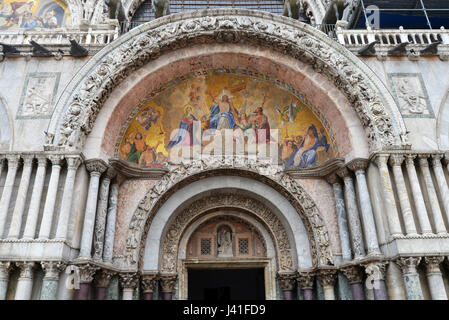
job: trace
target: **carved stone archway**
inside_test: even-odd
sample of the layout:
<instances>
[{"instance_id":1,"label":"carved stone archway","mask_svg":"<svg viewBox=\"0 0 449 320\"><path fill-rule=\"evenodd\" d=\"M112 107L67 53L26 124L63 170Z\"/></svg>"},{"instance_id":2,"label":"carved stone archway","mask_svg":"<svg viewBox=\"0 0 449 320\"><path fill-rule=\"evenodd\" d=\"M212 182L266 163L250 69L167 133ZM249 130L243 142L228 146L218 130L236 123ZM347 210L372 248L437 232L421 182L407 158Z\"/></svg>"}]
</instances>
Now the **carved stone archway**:
<instances>
[{"instance_id":1,"label":"carved stone archway","mask_svg":"<svg viewBox=\"0 0 449 320\"><path fill-rule=\"evenodd\" d=\"M324 75L345 95L354 108L367 134L371 152L403 145L406 141L406 129L393 97L380 79L359 59L339 44L314 28L291 19L257 11L229 9L231 10L213 10L189 12L160 18L134 29L103 49L84 66L65 89L58 102L47 132L46 149L82 150L86 138L93 128L97 115L113 89L131 73L150 61L167 52L200 44L223 43L244 43L248 45L263 46L290 56L312 66L316 72Z\"/></svg>"},{"instance_id":2,"label":"carved stone archway","mask_svg":"<svg viewBox=\"0 0 449 320\"><path fill-rule=\"evenodd\" d=\"M231 194L222 194L199 199L194 202L186 209L181 212L168 227L163 239L161 250L160 273L175 273L177 269L177 259L179 243L185 229L197 218L210 211L225 208L233 208L244 211L253 215L263 222L266 229L270 232L275 245L276 253L276 258L279 272L294 272L295 270L290 241L286 230L281 221L272 211L259 201L241 195ZM141 248L141 260L143 256L143 248Z\"/></svg>"}]
</instances>

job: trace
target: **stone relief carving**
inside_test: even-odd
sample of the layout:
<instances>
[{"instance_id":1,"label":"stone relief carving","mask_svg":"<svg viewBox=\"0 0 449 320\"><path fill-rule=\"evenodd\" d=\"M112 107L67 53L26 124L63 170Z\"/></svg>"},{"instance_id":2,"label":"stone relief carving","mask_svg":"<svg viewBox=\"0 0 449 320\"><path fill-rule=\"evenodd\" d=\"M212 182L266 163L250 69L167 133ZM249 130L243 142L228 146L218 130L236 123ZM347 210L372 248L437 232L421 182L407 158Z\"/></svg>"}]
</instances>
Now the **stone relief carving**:
<instances>
[{"instance_id":1,"label":"stone relief carving","mask_svg":"<svg viewBox=\"0 0 449 320\"><path fill-rule=\"evenodd\" d=\"M392 74L389 74L390 83L402 115L408 117L434 117L425 86L425 85L420 74L407 74L396 73Z\"/></svg>"},{"instance_id":2,"label":"stone relief carving","mask_svg":"<svg viewBox=\"0 0 449 320\"><path fill-rule=\"evenodd\" d=\"M53 111L54 99L56 95L60 77L60 73L29 73L26 78L17 116L18 119L23 118L49 118Z\"/></svg>"},{"instance_id":3,"label":"stone relief carving","mask_svg":"<svg viewBox=\"0 0 449 320\"><path fill-rule=\"evenodd\" d=\"M371 150L373 151L401 144L399 136L405 128L401 119L396 119L395 128L391 115L384 104L386 98L380 95L379 89L372 81L369 75L362 72L363 68L358 68L354 62L347 58L346 53L340 52L326 40L307 27L292 22L286 23L287 18L273 16L271 20L261 18L259 13L240 15L233 9L227 16L220 11L209 10L207 17L195 17L187 14L172 22L167 18L158 18L157 23L144 25L140 34L122 38L122 43L116 50L112 50L101 59L96 67L84 72L88 74L76 88L73 96L67 101L60 102L69 104L58 131L57 145L70 150L80 148L93 127L98 112L114 88L133 71L139 68L149 61L158 58L163 52L181 48L196 44L219 43L237 43L242 41L251 45L265 46L291 56L311 65L317 73L321 73L331 80L346 96L354 107L367 131ZM391 110L396 106L387 106Z\"/></svg>"},{"instance_id":4,"label":"stone relief carving","mask_svg":"<svg viewBox=\"0 0 449 320\"><path fill-rule=\"evenodd\" d=\"M223 226L221 226L217 232L217 241L218 247L217 249L218 253L218 257L228 257L233 256L232 243L232 232L229 227Z\"/></svg>"}]
</instances>

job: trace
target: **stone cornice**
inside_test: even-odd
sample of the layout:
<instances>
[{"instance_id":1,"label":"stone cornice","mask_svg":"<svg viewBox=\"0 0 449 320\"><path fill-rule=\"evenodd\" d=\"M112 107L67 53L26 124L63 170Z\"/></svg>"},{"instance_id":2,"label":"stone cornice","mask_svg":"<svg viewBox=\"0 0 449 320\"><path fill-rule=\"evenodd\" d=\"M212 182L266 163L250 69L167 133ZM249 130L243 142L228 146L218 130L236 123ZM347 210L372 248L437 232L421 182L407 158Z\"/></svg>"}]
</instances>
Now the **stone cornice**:
<instances>
[{"instance_id":1,"label":"stone cornice","mask_svg":"<svg viewBox=\"0 0 449 320\"><path fill-rule=\"evenodd\" d=\"M170 170L164 168L160 169L152 168L140 168L129 163L129 162L119 159L111 158L108 163L119 173L124 177L131 179L159 179Z\"/></svg>"},{"instance_id":2,"label":"stone cornice","mask_svg":"<svg viewBox=\"0 0 449 320\"><path fill-rule=\"evenodd\" d=\"M284 172L290 175L293 179L302 178L321 178L326 176L330 174L339 168L344 165L344 158L335 158L326 161L320 164L315 167L303 169L295 170L285 170Z\"/></svg>"}]
</instances>

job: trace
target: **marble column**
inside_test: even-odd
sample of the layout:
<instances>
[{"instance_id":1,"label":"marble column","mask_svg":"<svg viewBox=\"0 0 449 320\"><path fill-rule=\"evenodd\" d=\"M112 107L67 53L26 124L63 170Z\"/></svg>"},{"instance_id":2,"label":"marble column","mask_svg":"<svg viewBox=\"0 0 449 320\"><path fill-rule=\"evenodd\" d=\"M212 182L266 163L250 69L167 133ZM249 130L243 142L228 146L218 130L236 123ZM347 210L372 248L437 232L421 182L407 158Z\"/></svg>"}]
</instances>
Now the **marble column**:
<instances>
[{"instance_id":1,"label":"marble column","mask_svg":"<svg viewBox=\"0 0 449 320\"><path fill-rule=\"evenodd\" d=\"M365 300L365 295L362 282L363 276L362 270L357 266L349 266L341 268L341 271L349 281L351 287L352 297L353 300Z\"/></svg>"},{"instance_id":2,"label":"marble column","mask_svg":"<svg viewBox=\"0 0 449 320\"><path fill-rule=\"evenodd\" d=\"M426 257L424 258L426 265L426 274L432 299L433 300L449 300L446 292L441 270L440 265L444 260L444 256L434 256L432 257Z\"/></svg>"},{"instance_id":3,"label":"marble column","mask_svg":"<svg viewBox=\"0 0 449 320\"><path fill-rule=\"evenodd\" d=\"M416 155L407 154L406 157L406 166L409 178L416 210L422 234L426 235L433 234L424 200L415 167L414 162Z\"/></svg>"},{"instance_id":4,"label":"marble column","mask_svg":"<svg viewBox=\"0 0 449 320\"><path fill-rule=\"evenodd\" d=\"M449 190L448 186L442 166L441 159L442 161L443 156L441 155L432 155L432 165L436 180L437 180L438 187L440 195L442 200L443 206L447 221L449 221Z\"/></svg>"},{"instance_id":5,"label":"marble column","mask_svg":"<svg viewBox=\"0 0 449 320\"><path fill-rule=\"evenodd\" d=\"M116 176L116 171L112 168L108 168L105 173L100 188L98 198L98 202L94 235L94 249L93 260L102 260L103 254L103 250L105 238L106 218L108 210L108 203L110 183L112 179Z\"/></svg>"},{"instance_id":6,"label":"marble column","mask_svg":"<svg viewBox=\"0 0 449 320\"><path fill-rule=\"evenodd\" d=\"M98 300L106 300L107 290L107 288L111 279L115 274L116 273L109 270L102 270L102 271L98 273L95 277L95 299Z\"/></svg>"},{"instance_id":7,"label":"marble column","mask_svg":"<svg viewBox=\"0 0 449 320\"><path fill-rule=\"evenodd\" d=\"M443 235L447 235L447 233L437 195L431 175L429 167L428 159L429 155L421 154L418 156L419 160L419 164L421 172L424 178L431 207L432 213L432 218L435 226L435 230L437 234Z\"/></svg>"},{"instance_id":8,"label":"marble column","mask_svg":"<svg viewBox=\"0 0 449 320\"><path fill-rule=\"evenodd\" d=\"M99 267L89 264L83 264L85 265L81 265L77 266L78 270L78 274L79 278L77 279L79 282L79 288L75 290L75 300L88 300L89 298L89 292L90 286L94 278L94 276Z\"/></svg>"},{"instance_id":9,"label":"marble column","mask_svg":"<svg viewBox=\"0 0 449 320\"><path fill-rule=\"evenodd\" d=\"M348 261L352 259L349 231L348 229L347 216L345 207L344 198L342 187L337 175L336 174L332 174L326 177L327 182L332 185L336 206L337 221L340 238L341 245L342 249L342 257L344 261Z\"/></svg>"},{"instance_id":10,"label":"marble column","mask_svg":"<svg viewBox=\"0 0 449 320\"><path fill-rule=\"evenodd\" d=\"M105 235L103 253L103 262L112 262L113 254L113 250L115 234L116 217L117 209L117 202L119 190L120 180L121 180L119 176L115 177L117 181L112 184L110 188L109 197Z\"/></svg>"},{"instance_id":11,"label":"marble column","mask_svg":"<svg viewBox=\"0 0 449 320\"><path fill-rule=\"evenodd\" d=\"M293 293L296 277L297 276L293 273L278 273L278 277L277 275L279 285L283 293L283 296L284 300L293 300L294 298L294 293Z\"/></svg>"},{"instance_id":12,"label":"marble column","mask_svg":"<svg viewBox=\"0 0 449 320\"><path fill-rule=\"evenodd\" d=\"M355 159L348 164L348 168L354 172L356 177L358 192L359 202L361 211L361 215L363 223L363 227L368 255L381 255L378 242L377 234L372 207L371 201L366 178L365 171L369 165L369 160L363 159Z\"/></svg>"},{"instance_id":13,"label":"marble column","mask_svg":"<svg viewBox=\"0 0 449 320\"><path fill-rule=\"evenodd\" d=\"M91 254L92 244L94 229L97 205L97 201L99 186L100 177L102 173L106 171L107 165L104 161L96 159L88 160L85 163L87 169L90 173L90 178L87 201L85 211L82 235L81 238L81 245L79 257L81 259L91 259Z\"/></svg>"},{"instance_id":14,"label":"marble column","mask_svg":"<svg viewBox=\"0 0 449 320\"><path fill-rule=\"evenodd\" d=\"M15 300L30 300L32 292L33 284L33 274L35 263L33 262L17 262L16 265L20 270L20 274L17 283L16 291L15 296Z\"/></svg>"},{"instance_id":15,"label":"marble column","mask_svg":"<svg viewBox=\"0 0 449 320\"><path fill-rule=\"evenodd\" d=\"M389 155L385 155L381 154L376 156L375 160L378 167L381 180L383 188L382 188L384 196L384 201L386 213L390 234L393 238L399 236L403 236L402 232L399 217L397 211L395 200L391 183L387 162Z\"/></svg>"},{"instance_id":16,"label":"marble column","mask_svg":"<svg viewBox=\"0 0 449 320\"><path fill-rule=\"evenodd\" d=\"M405 284L406 292L408 300L423 300L423 295L420 282L419 275L416 268L421 260L421 257L403 257L396 260L396 262L400 268L401 268Z\"/></svg>"},{"instance_id":17,"label":"marble column","mask_svg":"<svg viewBox=\"0 0 449 320\"><path fill-rule=\"evenodd\" d=\"M349 171L346 167L338 169L337 173L344 181L344 196L346 201L346 205L348 217L349 225L352 247L355 259L359 259L365 256L365 251L363 241L362 229L357 205L356 198L353 181Z\"/></svg>"},{"instance_id":18,"label":"marble column","mask_svg":"<svg viewBox=\"0 0 449 320\"><path fill-rule=\"evenodd\" d=\"M315 278L315 274L312 272L308 272L298 271L297 281L299 286L300 286L303 294L303 300L313 300L313 286Z\"/></svg>"},{"instance_id":19,"label":"marble column","mask_svg":"<svg viewBox=\"0 0 449 320\"><path fill-rule=\"evenodd\" d=\"M2 175L2 174L5 161L5 157L4 156L0 156L0 179Z\"/></svg>"},{"instance_id":20,"label":"marble column","mask_svg":"<svg viewBox=\"0 0 449 320\"><path fill-rule=\"evenodd\" d=\"M133 300L134 291L138 283L139 278L137 273L123 273L119 275L120 277L120 284L122 288L123 291L122 300Z\"/></svg>"},{"instance_id":21,"label":"marble column","mask_svg":"<svg viewBox=\"0 0 449 320\"><path fill-rule=\"evenodd\" d=\"M20 155L9 155L6 157L8 165L8 169L3 191L0 202L0 239L2 239L5 231L5 226L8 214L11 199L13 192L15 179L20 160Z\"/></svg>"},{"instance_id":22,"label":"marble column","mask_svg":"<svg viewBox=\"0 0 449 320\"><path fill-rule=\"evenodd\" d=\"M162 299L165 300L172 300L174 288L175 286L177 275L175 274L161 274L159 278L161 284L162 294Z\"/></svg>"},{"instance_id":23,"label":"marble column","mask_svg":"<svg viewBox=\"0 0 449 320\"><path fill-rule=\"evenodd\" d=\"M144 300L153 300L154 290L155 292L158 281L156 273L151 275L144 275L142 278L143 299Z\"/></svg>"},{"instance_id":24,"label":"marble column","mask_svg":"<svg viewBox=\"0 0 449 320\"><path fill-rule=\"evenodd\" d=\"M67 173L61 202L61 206L59 212L59 218L57 227L56 232L55 239L61 240L65 240L67 237L68 228L69 224L72 205L72 201L74 192L74 188L77 170L82 161L79 156L66 156L67 168Z\"/></svg>"},{"instance_id":25,"label":"marble column","mask_svg":"<svg viewBox=\"0 0 449 320\"><path fill-rule=\"evenodd\" d=\"M414 236L418 235L414 219L410 201L407 190L402 170L402 164L404 161L404 156L399 154L392 154L389 160L390 165L391 165L399 199L401 211L407 235Z\"/></svg>"},{"instance_id":26,"label":"marble column","mask_svg":"<svg viewBox=\"0 0 449 320\"><path fill-rule=\"evenodd\" d=\"M37 156L38 163L38 167L36 172L34 184L31 198L24 230L23 238L29 240L35 239L36 234L36 230L40 208L42 195L43 191L46 174L47 158L46 156Z\"/></svg>"},{"instance_id":27,"label":"marble column","mask_svg":"<svg viewBox=\"0 0 449 320\"><path fill-rule=\"evenodd\" d=\"M317 274L324 291L324 299L327 300L335 300L334 284L337 277L337 270L333 269L320 269Z\"/></svg>"},{"instance_id":28,"label":"marble column","mask_svg":"<svg viewBox=\"0 0 449 320\"><path fill-rule=\"evenodd\" d=\"M22 155L23 161L23 167L21 179L15 203L15 206L12 217L9 231L8 236L9 239L18 239L19 237L22 225L22 219L26 202L33 164L34 155Z\"/></svg>"},{"instance_id":29,"label":"marble column","mask_svg":"<svg viewBox=\"0 0 449 320\"><path fill-rule=\"evenodd\" d=\"M373 289L374 300L388 300L387 289L385 283L385 275L386 267L387 263L379 261L380 262L371 262L364 265L367 277L366 281L366 285Z\"/></svg>"},{"instance_id":30,"label":"marble column","mask_svg":"<svg viewBox=\"0 0 449 320\"><path fill-rule=\"evenodd\" d=\"M52 163L52 167L50 179L48 187L46 199L40 229L38 239L49 239L50 237L51 228L53 224L54 212L56 201L58 189L59 180L61 168L61 164L63 160L63 156L56 155L52 155L48 157Z\"/></svg>"},{"instance_id":31,"label":"marble column","mask_svg":"<svg viewBox=\"0 0 449 320\"><path fill-rule=\"evenodd\" d=\"M12 266L11 262L1 262L0 260L0 301L6 299L7 289L8 289L9 277L10 272L12 268Z\"/></svg>"},{"instance_id":32,"label":"marble column","mask_svg":"<svg viewBox=\"0 0 449 320\"><path fill-rule=\"evenodd\" d=\"M64 269L65 265L60 262L41 262L41 265L44 272L44 277L43 279L40 300L57 300L57 294L59 282L59 276L60 272Z\"/></svg>"}]
</instances>

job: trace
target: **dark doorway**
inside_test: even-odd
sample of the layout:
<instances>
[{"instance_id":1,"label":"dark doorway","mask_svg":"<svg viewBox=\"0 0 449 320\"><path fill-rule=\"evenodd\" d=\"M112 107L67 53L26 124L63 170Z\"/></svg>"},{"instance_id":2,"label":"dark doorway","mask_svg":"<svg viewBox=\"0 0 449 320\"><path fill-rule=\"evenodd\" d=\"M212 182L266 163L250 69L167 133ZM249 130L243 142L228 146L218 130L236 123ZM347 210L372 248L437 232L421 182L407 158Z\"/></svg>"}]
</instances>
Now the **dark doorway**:
<instances>
[{"instance_id":1,"label":"dark doorway","mask_svg":"<svg viewBox=\"0 0 449 320\"><path fill-rule=\"evenodd\" d=\"M265 300L264 268L258 268L256 269L188 269L188 300L222 301L235 300Z\"/></svg>"}]
</instances>

